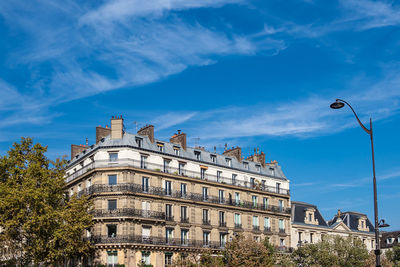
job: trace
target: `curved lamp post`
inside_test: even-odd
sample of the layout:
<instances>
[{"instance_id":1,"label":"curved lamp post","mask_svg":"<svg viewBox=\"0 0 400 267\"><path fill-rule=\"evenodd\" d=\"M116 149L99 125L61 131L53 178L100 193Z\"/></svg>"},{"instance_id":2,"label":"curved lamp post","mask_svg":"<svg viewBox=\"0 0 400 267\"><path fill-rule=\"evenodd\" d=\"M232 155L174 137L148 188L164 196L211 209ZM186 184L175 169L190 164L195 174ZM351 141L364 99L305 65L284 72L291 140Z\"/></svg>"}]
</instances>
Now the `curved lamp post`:
<instances>
[{"instance_id":1,"label":"curved lamp post","mask_svg":"<svg viewBox=\"0 0 400 267\"><path fill-rule=\"evenodd\" d=\"M374 205L374 210L375 232L375 239L376 247L375 251L376 259L376 267L381 267L380 261L380 257L381 251L380 253L379 230L380 227L385 227L390 226L384 223L381 224L378 220L378 215L377 194L377 190L375 170L374 148L373 141L372 119L370 117L370 129L366 128L361 122L358 117L351 105L345 101L340 99L336 99L336 101L329 106L333 109L339 109L345 106L347 104L354 114L358 122L365 132L370 135L372 154L373 181Z\"/></svg>"}]
</instances>

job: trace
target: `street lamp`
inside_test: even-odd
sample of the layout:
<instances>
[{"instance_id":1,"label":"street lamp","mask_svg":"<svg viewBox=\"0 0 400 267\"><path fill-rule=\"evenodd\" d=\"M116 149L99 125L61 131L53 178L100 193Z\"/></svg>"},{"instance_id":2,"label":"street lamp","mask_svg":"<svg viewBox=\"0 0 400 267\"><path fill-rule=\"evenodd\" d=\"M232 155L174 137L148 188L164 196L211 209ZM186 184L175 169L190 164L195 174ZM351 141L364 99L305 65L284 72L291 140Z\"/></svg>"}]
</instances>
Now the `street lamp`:
<instances>
[{"instance_id":1,"label":"street lamp","mask_svg":"<svg viewBox=\"0 0 400 267\"><path fill-rule=\"evenodd\" d=\"M370 135L372 154L372 162L373 176L374 210L375 232L376 247L375 251L376 259L376 267L381 267L380 261L380 257L381 251L380 252L379 232L379 228L383 226L378 222L378 215L377 194L377 190L375 170L374 148L373 141L372 119L370 117L370 127L369 129L364 126L359 119L353 108L352 108L350 104L345 101L340 99L336 99L336 101L329 106L333 109L339 109L343 107L347 104L354 114L358 122L365 132L369 134Z\"/></svg>"}]
</instances>

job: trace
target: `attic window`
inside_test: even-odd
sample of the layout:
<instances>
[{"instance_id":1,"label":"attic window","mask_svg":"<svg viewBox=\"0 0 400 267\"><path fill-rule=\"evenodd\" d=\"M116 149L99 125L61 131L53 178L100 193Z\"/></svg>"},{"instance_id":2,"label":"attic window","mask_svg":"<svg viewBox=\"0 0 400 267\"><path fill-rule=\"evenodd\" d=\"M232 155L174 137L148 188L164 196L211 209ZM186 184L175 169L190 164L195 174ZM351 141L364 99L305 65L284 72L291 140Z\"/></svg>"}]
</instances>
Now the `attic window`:
<instances>
[{"instance_id":1,"label":"attic window","mask_svg":"<svg viewBox=\"0 0 400 267\"><path fill-rule=\"evenodd\" d=\"M275 169L273 168L269 168L270 172L271 170L271 175L274 176L275 176Z\"/></svg>"},{"instance_id":2,"label":"attic window","mask_svg":"<svg viewBox=\"0 0 400 267\"><path fill-rule=\"evenodd\" d=\"M211 154L210 157L213 163L216 163L216 155Z\"/></svg>"},{"instance_id":3,"label":"attic window","mask_svg":"<svg viewBox=\"0 0 400 267\"><path fill-rule=\"evenodd\" d=\"M248 170L249 169L249 165L248 162L243 162L243 164L244 168Z\"/></svg>"},{"instance_id":4,"label":"attic window","mask_svg":"<svg viewBox=\"0 0 400 267\"><path fill-rule=\"evenodd\" d=\"M158 151L163 152L164 150L164 144L162 143L157 143L157 147Z\"/></svg>"},{"instance_id":5,"label":"attic window","mask_svg":"<svg viewBox=\"0 0 400 267\"><path fill-rule=\"evenodd\" d=\"M136 137L135 140L137 144L138 147L141 148L143 143L143 139L138 137Z\"/></svg>"},{"instance_id":6,"label":"attic window","mask_svg":"<svg viewBox=\"0 0 400 267\"><path fill-rule=\"evenodd\" d=\"M228 166L231 167L232 167L232 160L229 158L227 158L225 159Z\"/></svg>"},{"instance_id":7,"label":"attic window","mask_svg":"<svg viewBox=\"0 0 400 267\"><path fill-rule=\"evenodd\" d=\"M256 165L256 170L257 172L261 172L261 166L260 165Z\"/></svg>"},{"instance_id":8,"label":"attic window","mask_svg":"<svg viewBox=\"0 0 400 267\"><path fill-rule=\"evenodd\" d=\"M201 158L201 152L199 151L194 151L195 156L197 160L200 160Z\"/></svg>"},{"instance_id":9,"label":"attic window","mask_svg":"<svg viewBox=\"0 0 400 267\"><path fill-rule=\"evenodd\" d=\"M394 238L387 238L386 243L389 244L393 244L394 240Z\"/></svg>"},{"instance_id":10,"label":"attic window","mask_svg":"<svg viewBox=\"0 0 400 267\"><path fill-rule=\"evenodd\" d=\"M175 146L173 147L174 153L177 157L178 156L180 155L180 148Z\"/></svg>"}]
</instances>

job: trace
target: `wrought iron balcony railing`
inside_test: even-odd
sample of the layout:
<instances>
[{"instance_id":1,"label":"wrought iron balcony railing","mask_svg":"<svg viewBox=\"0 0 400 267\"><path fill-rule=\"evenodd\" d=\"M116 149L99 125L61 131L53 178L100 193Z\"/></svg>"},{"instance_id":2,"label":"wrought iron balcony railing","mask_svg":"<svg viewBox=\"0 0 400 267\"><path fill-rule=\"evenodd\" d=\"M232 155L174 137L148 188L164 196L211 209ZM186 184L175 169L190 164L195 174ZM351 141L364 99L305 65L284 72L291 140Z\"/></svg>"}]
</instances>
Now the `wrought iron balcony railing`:
<instances>
[{"instance_id":1,"label":"wrought iron balcony railing","mask_svg":"<svg viewBox=\"0 0 400 267\"><path fill-rule=\"evenodd\" d=\"M92 211L93 216L96 217L135 217L150 218L155 219L166 220L166 217L164 212L159 212L155 211L145 210L129 208L117 208L119 209L114 209L110 210L106 209L96 209Z\"/></svg>"},{"instance_id":2,"label":"wrought iron balcony railing","mask_svg":"<svg viewBox=\"0 0 400 267\"><path fill-rule=\"evenodd\" d=\"M189 223L189 218L182 218L181 216L181 223Z\"/></svg>"},{"instance_id":3,"label":"wrought iron balcony railing","mask_svg":"<svg viewBox=\"0 0 400 267\"><path fill-rule=\"evenodd\" d=\"M221 220L219 223L219 227L227 227L226 224L226 222L221 222Z\"/></svg>"},{"instance_id":4,"label":"wrought iron balcony railing","mask_svg":"<svg viewBox=\"0 0 400 267\"><path fill-rule=\"evenodd\" d=\"M281 228L279 229L279 233L283 234L287 232L284 231L286 230Z\"/></svg>"},{"instance_id":5,"label":"wrought iron balcony railing","mask_svg":"<svg viewBox=\"0 0 400 267\"><path fill-rule=\"evenodd\" d=\"M172 174L182 176L226 184L263 191L285 195L290 195L290 191L287 189L277 188L279 187L268 186L261 183L260 184L252 182L239 180L238 179L234 180L230 177L218 177L215 175L205 173L203 177L200 172L191 171L180 168L176 168L147 162L144 164L140 160L126 159L116 159L111 161L109 160L97 160L90 163L78 170L66 176L66 181L67 183L84 174L94 169L100 168L117 167L131 167L144 169Z\"/></svg>"},{"instance_id":6,"label":"wrought iron balcony railing","mask_svg":"<svg viewBox=\"0 0 400 267\"><path fill-rule=\"evenodd\" d=\"M264 227L264 232L267 233L272 233L271 227Z\"/></svg>"},{"instance_id":7,"label":"wrought iron balcony railing","mask_svg":"<svg viewBox=\"0 0 400 267\"><path fill-rule=\"evenodd\" d=\"M260 227L255 225L253 225L253 230L255 231L259 231L260 229Z\"/></svg>"},{"instance_id":8,"label":"wrought iron balcony railing","mask_svg":"<svg viewBox=\"0 0 400 267\"><path fill-rule=\"evenodd\" d=\"M204 225L211 225L211 224L210 220L204 220L203 218L202 223Z\"/></svg>"},{"instance_id":9,"label":"wrought iron balcony railing","mask_svg":"<svg viewBox=\"0 0 400 267\"><path fill-rule=\"evenodd\" d=\"M234 226L235 229L242 229L242 224L240 223L235 223Z\"/></svg>"},{"instance_id":10,"label":"wrought iron balcony railing","mask_svg":"<svg viewBox=\"0 0 400 267\"><path fill-rule=\"evenodd\" d=\"M290 214L291 209L272 205L264 205L256 203L256 205L250 201L239 201L237 202L229 198L224 200L222 203L221 200L218 196L214 196L208 195L207 199L205 200L202 194L194 193L188 193L182 194L181 190L171 190L171 195L166 195L164 188L158 187L154 187L150 186L143 189L142 185L138 184L128 183L122 183L120 184L111 185L103 184L96 184L82 190L78 193L78 197L84 194L93 194L105 192L125 192L140 193L145 194L156 195L164 197L181 198L196 201L216 204L220 204L241 207L249 209L253 209L267 211L278 212L286 214Z\"/></svg>"}]
</instances>

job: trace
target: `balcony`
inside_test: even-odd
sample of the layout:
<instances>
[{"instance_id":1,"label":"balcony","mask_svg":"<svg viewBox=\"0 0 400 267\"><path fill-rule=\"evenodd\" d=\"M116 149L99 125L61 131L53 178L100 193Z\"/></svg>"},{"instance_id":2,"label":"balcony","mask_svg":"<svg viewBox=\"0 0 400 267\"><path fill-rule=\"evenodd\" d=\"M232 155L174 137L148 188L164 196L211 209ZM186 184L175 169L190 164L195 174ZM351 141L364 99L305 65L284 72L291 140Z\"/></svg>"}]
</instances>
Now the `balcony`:
<instances>
[{"instance_id":1,"label":"balcony","mask_svg":"<svg viewBox=\"0 0 400 267\"><path fill-rule=\"evenodd\" d=\"M240 223L235 223L234 226L235 229L242 229L242 224Z\"/></svg>"},{"instance_id":2,"label":"balcony","mask_svg":"<svg viewBox=\"0 0 400 267\"><path fill-rule=\"evenodd\" d=\"M207 220L203 219L202 222L203 226L204 225L210 226L211 224L210 220Z\"/></svg>"},{"instance_id":3,"label":"balcony","mask_svg":"<svg viewBox=\"0 0 400 267\"><path fill-rule=\"evenodd\" d=\"M272 233L271 227L264 227L264 233Z\"/></svg>"},{"instance_id":4,"label":"balcony","mask_svg":"<svg viewBox=\"0 0 400 267\"><path fill-rule=\"evenodd\" d=\"M238 180L232 181L232 177L225 177L221 176L218 179L216 175L204 174L204 179L200 179L202 173L198 172L190 171L179 168L168 167L161 164L148 163L147 161L145 165L139 160L127 159L117 159L112 161L108 160L98 160L90 163L85 166L81 169L76 171L70 175L66 176L66 182L68 183L72 181L78 177L94 169L100 168L119 167L130 167L144 169L157 172L161 172L176 175L214 182L233 185L241 187L284 195L290 195L290 191L287 189L277 188L272 186L268 186L261 184L257 184L246 181L242 181Z\"/></svg>"},{"instance_id":5,"label":"balcony","mask_svg":"<svg viewBox=\"0 0 400 267\"><path fill-rule=\"evenodd\" d=\"M168 216L168 214L165 218L166 221L174 221L174 216Z\"/></svg>"},{"instance_id":6,"label":"balcony","mask_svg":"<svg viewBox=\"0 0 400 267\"><path fill-rule=\"evenodd\" d=\"M279 229L279 233L281 234L285 234L286 233L285 230L286 229L280 228Z\"/></svg>"},{"instance_id":7,"label":"balcony","mask_svg":"<svg viewBox=\"0 0 400 267\"><path fill-rule=\"evenodd\" d=\"M189 218L182 218L181 216L181 223L189 223Z\"/></svg>"},{"instance_id":8,"label":"balcony","mask_svg":"<svg viewBox=\"0 0 400 267\"><path fill-rule=\"evenodd\" d=\"M226 222L221 222L221 220L219 223L219 227L227 227L226 224Z\"/></svg>"},{"instance_id":9,"label":"balcony","mask_svg":"<svg viewBox=\"0 0 400 267\"><path fill-rule=\"evenodd\" d=\"M160 212L147 210L143 210L130 208L120 208L118 209L109 210L107 209L96 209L92 211L92 213L95 218L102 217L137 217L155 219L161 220L165 220L166 219L165 214L164 212Z\"/></svg>"},{"instance_id":10,"label":"balcony","mask_svg":"<svg viewBox=\"0 0 400 267\"><path fill-rule=\"evenodd\" d=\"M253 225L253 231L260 231L260 227L257 225Z\"/></svg>"},{"instance_id":11,"label":"balcony","mask_svg":"<svg viewBox=\"0 0 400 267\"><path fill-rule=\"evenodd\" d=\"M82 190L78 193L78 197L84 194L96 194L106 192L126 192L156 195L163 197L179 198L183 198L196 201L216 204L220 204L260 210L267 211L277 212L287 214L291 213L291 208L281 208L277 206L269 205L268 206L262 205L254 205L254 203L249 201L241 201L237 202L230 199L222 199L224 200L223 204L218 196L212 196L208 195L206 201L202 194L192 193L188 193L182 194L182 191L178 190L171 190L171 194L167 196L165 189L160 187L153 187L151 186L144 188L140 184L126 183L122 184L109 185L105 184L96 184Z\"/></svg>"}]
</instances>

